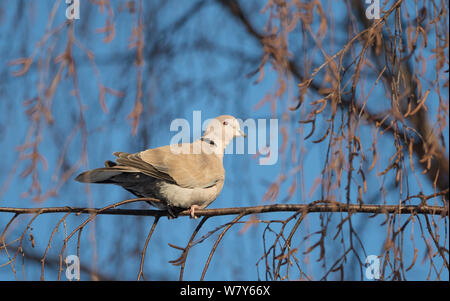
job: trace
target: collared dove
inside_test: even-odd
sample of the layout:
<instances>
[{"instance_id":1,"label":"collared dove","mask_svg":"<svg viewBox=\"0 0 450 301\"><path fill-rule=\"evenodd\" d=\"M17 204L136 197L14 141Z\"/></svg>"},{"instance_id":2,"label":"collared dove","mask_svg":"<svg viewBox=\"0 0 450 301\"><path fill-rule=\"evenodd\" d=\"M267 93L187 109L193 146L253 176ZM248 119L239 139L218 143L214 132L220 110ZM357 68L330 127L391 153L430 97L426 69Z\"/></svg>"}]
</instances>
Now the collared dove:
<instances>
[{"instance_id":1,"label":"collared dove","mask_svg":"<svg viewBox=\"0 0 450 301\"><path fill-rule=\"evenodd\" d=\"M223 187L225 176L225 171L223 165L223 156L225 148L234 137L241 136L246 136L241 130L238 122L232 115L221 115L210 121L202 137L192 143L186 143L164 146L132 154L121 152L115 152L116 162L106 161L104 168L98 168L81 173L74 179L79 182L88 183L117 184L138 197L146 197L158 199L162 202L147 202L160 209L168 210L169 216L174 218L181 210L190 209L190 216L195 218L195 209L202 209L208 206L217 198Z\"/></svg>"}]
</instances>

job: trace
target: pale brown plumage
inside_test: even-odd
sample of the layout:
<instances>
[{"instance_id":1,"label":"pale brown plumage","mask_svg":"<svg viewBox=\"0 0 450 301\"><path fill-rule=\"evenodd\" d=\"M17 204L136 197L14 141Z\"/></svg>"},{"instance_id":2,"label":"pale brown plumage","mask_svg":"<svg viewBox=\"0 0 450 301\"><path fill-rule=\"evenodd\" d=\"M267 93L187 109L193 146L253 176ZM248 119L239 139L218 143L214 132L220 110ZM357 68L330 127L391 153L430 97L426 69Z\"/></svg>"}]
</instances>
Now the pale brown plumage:
<instances>
[{"instance_id":1,"label":"pale brown plumage","mask_svg":"<svg viewBox=\"0 0 450 301\"><path fill-rule=\"evenodd\" d=\"M160 199L163 203L150 203L156 207L169 210L170 215L175 215L175 209L182 209L191 208L191 216L194 216L195 208L204 208L216 199L222 189L225 178L225 171L223 167L223 152L227 144L236 136L245 136L239 128L239 124L233 116L223 115L212 120L208 126L202 138L190 144L175 145L184 151L178 154L173 144L132 154L121 152L115 152L116 162L106 161L105 167L83 172L74 179L80 182L114 184L121 186L139 197L150 197Z\"/></svg>"}]
</instances>

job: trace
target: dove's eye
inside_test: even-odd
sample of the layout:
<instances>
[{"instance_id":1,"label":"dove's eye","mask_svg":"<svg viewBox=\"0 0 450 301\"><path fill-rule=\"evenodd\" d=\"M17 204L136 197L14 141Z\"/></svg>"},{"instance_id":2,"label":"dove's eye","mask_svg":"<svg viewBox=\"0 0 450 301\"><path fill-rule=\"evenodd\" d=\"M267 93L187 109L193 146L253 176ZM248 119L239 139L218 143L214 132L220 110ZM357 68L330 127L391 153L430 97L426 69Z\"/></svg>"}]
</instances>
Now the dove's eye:
<instances>
[{"instance_id":1,"label":"dove's eye","mask_svg":"<svg viewBox=\"0 0 450 301\"><path fill-rule=\"evenodd\" d=\"M228 125L228 123L229 122L225 121L224 120L223 125Z\"/></svg>"}]
</instances>

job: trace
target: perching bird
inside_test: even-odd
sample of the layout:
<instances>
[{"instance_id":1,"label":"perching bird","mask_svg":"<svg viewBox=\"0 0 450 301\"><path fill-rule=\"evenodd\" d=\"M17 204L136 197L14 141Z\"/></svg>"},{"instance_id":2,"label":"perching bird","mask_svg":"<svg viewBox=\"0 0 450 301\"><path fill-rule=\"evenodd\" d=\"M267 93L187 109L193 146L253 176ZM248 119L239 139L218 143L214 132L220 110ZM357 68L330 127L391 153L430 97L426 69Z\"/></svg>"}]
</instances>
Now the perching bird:
<instances>
[{"instance_id":1,"label":"perching bird","mask_svg":"<svg viewBox=\"0 0 450 301\"><path fill-rule=\"evenodd\" d=\"M234 137L241 136L246 136L241 130L238 122L232 115L221 115L210 121L202 137L192 143L184 143L164 146L132 154L121 152L115 152L116 162L106 161L104 168L99 168L83 172L74 179L77 181L87 183L117 184L138 197L145 197L158 199L162 202L147 202L160 209L167 210L171 217L175 217L181 210L190 209L190 215L195 218L195 209L202 209L208 206L217 198L223 187L225 176L225 171L223 165L223 156L225 148Z\"/></svg>"}]
</instances>

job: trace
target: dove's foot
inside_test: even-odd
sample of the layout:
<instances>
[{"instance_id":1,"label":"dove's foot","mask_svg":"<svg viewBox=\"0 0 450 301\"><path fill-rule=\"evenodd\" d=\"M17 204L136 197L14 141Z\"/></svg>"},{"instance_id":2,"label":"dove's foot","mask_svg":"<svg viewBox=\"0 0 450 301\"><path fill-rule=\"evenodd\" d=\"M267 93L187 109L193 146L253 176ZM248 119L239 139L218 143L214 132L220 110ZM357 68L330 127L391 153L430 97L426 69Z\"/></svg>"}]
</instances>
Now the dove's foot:
<instances>
[{"instance_id":1,"label":"dove's foot","mask_svg":"<svg viewBox=\"0 0 450 301\"><path fill-rule=\"evenodd\" d=\"M177 218L180 212L184 210L183 208L174 207L170 206L167 207L168 215L168 219L172 219Z\"/></svg>"},{"instance_id":2,"label":"dove's foot","mask_svg":"<svg viewBox=\"0 0 450 301\"><path fill-rule=\"evenodd\" d=\"M197 216L195 216L195 209L202 209L197 205L192 205L190 208L190 214L191 218L197 219Z\"/></svg>"}]
</instances>

